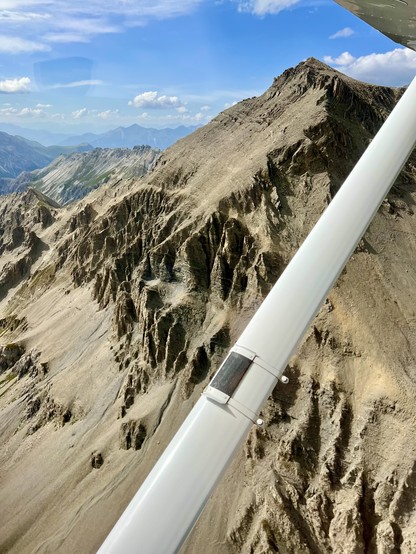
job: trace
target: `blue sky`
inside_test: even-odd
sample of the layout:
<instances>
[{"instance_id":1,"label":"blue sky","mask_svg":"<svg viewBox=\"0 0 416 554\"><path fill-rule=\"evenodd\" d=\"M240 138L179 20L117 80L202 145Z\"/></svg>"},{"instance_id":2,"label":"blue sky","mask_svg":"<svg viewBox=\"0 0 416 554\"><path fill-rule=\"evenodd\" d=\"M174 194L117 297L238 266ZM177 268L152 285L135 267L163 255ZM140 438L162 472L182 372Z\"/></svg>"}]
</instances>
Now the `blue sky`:
<instances>
[{"instance_id":1,"label":"blue sky","mask_svg":"<svg viewBox=\"0 0 416 554\"><path fill-rule=\"evenodd\" d=\"M330 0L0 0L0 122L69 133L98 132L135 123L151 127L205 124L220 111L243 98L261 94L282 71L311 56L318 58L348 74L367 82L397 86L407 84L416 72L416 53L397 45Z\"/></svg>"}]
</instances>

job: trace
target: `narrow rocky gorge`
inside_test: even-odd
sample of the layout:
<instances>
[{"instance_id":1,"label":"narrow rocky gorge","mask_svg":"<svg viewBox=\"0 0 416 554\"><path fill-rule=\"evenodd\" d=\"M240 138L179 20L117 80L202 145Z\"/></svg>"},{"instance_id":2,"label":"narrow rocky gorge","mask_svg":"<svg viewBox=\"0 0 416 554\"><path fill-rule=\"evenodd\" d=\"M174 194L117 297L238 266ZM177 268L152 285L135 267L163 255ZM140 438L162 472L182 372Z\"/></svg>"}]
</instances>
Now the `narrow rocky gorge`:
<instances>
[{"instance_id":1,"label":"narrow rocky gorge","mask_svg":"<svg viewBox=\"0 0 416 554\"><path fill-rule=\"evenodd\" d=\"M163 153L148 176L140 179L111 176L106 184L78 203L63 209L32 192L0 199L1 250L0 297L0 436L5 447L0 455L2 522L0 545L1 552L95 552L238 336L404 91L357 83L311 58L277 78L265 94L234 106ZM411 553L416 549L415 506L416 412L413 401L416 385L416 317L414 312L416 155L412 156L286 370L290 384L277 386L263 411L264 429L255 428L212 498L182 552L216 553Z\"/></svg>"}]
</instances>

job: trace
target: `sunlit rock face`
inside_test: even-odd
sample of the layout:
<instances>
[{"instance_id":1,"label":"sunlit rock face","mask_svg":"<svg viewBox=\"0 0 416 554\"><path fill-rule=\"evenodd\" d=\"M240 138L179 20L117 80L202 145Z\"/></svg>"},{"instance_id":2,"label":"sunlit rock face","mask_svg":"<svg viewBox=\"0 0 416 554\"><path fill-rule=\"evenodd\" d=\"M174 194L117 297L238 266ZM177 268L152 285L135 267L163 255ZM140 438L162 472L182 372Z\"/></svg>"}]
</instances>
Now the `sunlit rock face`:
<instances>
[{"instance_id":1,"label":"sunlit rock face","mask_svg":"<svg viewBox=\"0 0 416 554\"><path fill-rule=\"evenodd\" d=\"M43 197L18 195L0 198L0 346L0 430L1 504L3 511L0 550L8 552L95 552L194 403L224 356L306 236L401 95L402 90L363 85L311 59L282 74L262 96L243 101L162 153L153 170L144 178L109 175L108 182L79 202L63 208ZM286 370L291 383L277 387L263 409L264 428L254 428L184 547L184 552L225 553L412 552L416 550L414 496L416 353L414 297L415 274L415 157L409 161Z\"/></svg>"}]
</instances>

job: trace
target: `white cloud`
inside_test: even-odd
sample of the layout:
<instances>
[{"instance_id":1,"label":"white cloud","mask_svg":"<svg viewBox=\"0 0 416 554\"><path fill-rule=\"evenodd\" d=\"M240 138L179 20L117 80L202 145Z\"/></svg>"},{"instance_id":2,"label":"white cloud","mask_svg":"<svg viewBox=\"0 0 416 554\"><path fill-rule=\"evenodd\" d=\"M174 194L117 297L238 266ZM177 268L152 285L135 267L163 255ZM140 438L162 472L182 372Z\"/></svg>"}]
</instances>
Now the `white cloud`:
<instances>
[{"instance_id":1,"label":"white cloud","mask_svg":"<svg viewBox=\"0 0 416 554\"><path fill-rule=\"evenodd\" d=\"M334 58L330 56L325 56L324 59L325 63L332 65L339 66L346 66L353 63L353 62L357 59L348 52L343 52L342 54L335 58Z\"/></svg>"},{"instance_id":2,"label":"white cloud","mask_svg":"<svg viewBox=\"0 0 416 554\"><path fill-rule=\"evenodd\" d=\"M119 114L119 110L118 109L114 110L111 110L109 109L98 113L97 115L100 119L105 120L106 120Z\"/></svg>"},{"instance_id":3,"label":"white cloud","mask_svg":"<svg viewBox=\"0 0 416 554\"><path fill-rule=\"evenodd\" d=\"M73 111L71 114L74 119L79 119L88 115L89 112L88 112L87 108L81 108L81 109Z\"/></svg>"},{"instance_id":4,"label":"white cloud","mask_svg":"<svg viewBox=\"0 0 416 554\"><path fill-rule=\"evenodd\" d=\"M30 36L43 37L50 42L85 42L90 40L98 34L121 32L124 28L144 24L153 19L163 19L185 15L190 13L198 7L204 0L183 0L179 2L172 0L87 0L20 0L0 0L0 20L3 27L8 25L14 28L21 28L24 37Z\"/></svg>"},{"instance_id":5,"label":"white cloud","mask_svg":"<svg viewBox=\"0 0 416 554\"><path fill-rule=\"evenodd\" d=\"M203 111L207 111L211 110L211 106L207 105L205 105L201 107L200 110Z\"/></svg>"},{"instance_id":6,"label":"white cloud","mask_svg":"<svg viewBox=\"0 0 416 554\"><path fill-rule=\"evenodd\" d=\"M31 6L38 6L46 4L52 4L51 0L47 1L43 0L0 0L0 10L16 9L23 8L25 9Z\"/></svg>"},{"instance_id":7,"label":"white cloud","mask_svg":"<svg viewBox=\"0 0 416 554\"><path fill-rule=\"evenodd\" d=\"M39 108L40 108L44 109L52 107L52 105L50 104L43 104L39 103L34 107Z\"/></svg>"},{"instance_id":8,"label":"white cloud","mask_svg":"<svg viewBox=\"0 0 416 554\"><path fill-rule=\"evenodd\" d=\"M91 36L78 33L62 32L64 33L46 33L43 37L46 41L56 43L61 43L63 44L76 42L79 43L87 43L91 41Z\"/></svg>"},{"instance_id":9,"label":"white cloud","mask_svg":"<svg viewBox=\"0 0 416 554\"><path fill-rule=\"evenodd\" d=\"M30 108L26 107L26 108L21 109L18 115L21 116L26 117L24 116L35 117L43 116L46 114L45 113L42 109L38 108Z\"/></svg>"},{"instance_id":10,"label":"white cloud","mask_svg":"<svg viewBox=\"0 0 416 554\"><path fill-rule=\"evenodd\" d=\"M1 108L0 111L0 115L4 116L8 116L17 114L18 110L12 107L7 107L5 108Z\"/></svg>"},{"instance_id":11,"label":"white cloud","mask_svg":"<svg viewBox=\"0 0 416 554\"><path fill-rule=\"evenodd\" d=\"M175 113L167 113L159 115L155 115L144 112L136 118L140 121L149 125L154 125L157 127L163 126L178 125L182 124L186 125L205 124L211 120L213 116L200 112L193 114L188 112L183 114Z\"/></svg>"},{"instance_id":12,"label":"white cloud","mask_svg":"<svg viewBox=\"0 0 416 554\"><path fill-rule=\"evenodd\" d=\"M80 80L82 81L78 81L67 83L58 83L49 87L49 88L53 89L68 88L74 88L84 86L99 86L104 84L104 82L100 80Z\"/></svg>"},{"instance_id":13,"label":"white cloud","mask_svg":"<svg viewBox=\"0 0 416 554\"><path fill-rule=\"evenodd\" d=\"M158 118L160 122L161 121L169 122L171 121L183 123L191 123L191 124L208 122L212 118L204 113L199 112L193 115L188 113L186 114L181 114L175 115L169 114L165 116Z\"/></svg>"},{"instance_id":14,"label":"white cloud","mask_svg":"<svg viewBox=\"0 0 416 554\"><path fill-rule=\"evenodd\" d=\"M31 82L30 78L26 77L22 77L20 78L8 79L0 81L0 93L11 93L28 92Z\"/></svg>"},{"instance_id":15,"label":"white cloud","mask_svg":"<svg viewBox=\"0 0 416 554\"><path fill-rule=\"evenodd\" d=\"M345 52L336 58L329 56L324 56L324 61L337 69L350 76L360 80L376 84L391 86L402 86L408 84L414 76L416 71L416 52L412 50L404 48L397 48L393 50L385 53L374 53L364 56L356 57L352 56L349 52Z\"/></svg>"},{"instance_id":16,"label":"white cloud","mask_svg":"<svg viewBox=\"0 0 416 554\"><path fill-rule=\"evenodd\" d=\"M53 30L44 34L43 38L50 42L64 43L75 42L89 42L92 37L102 34L118 33L122 31L122 27L112 24L103 17L90 17L80 18L69 16L60 16L53 21Z\"/></svg>"},{"instance_id":17,"label":"white cloud","mask_svg":"<svg viewBox=\"0 0 416 554\"><path fill-rule=\"evenodd\" d=\"M15 54L31 52L44 51L49 51L50 47L42 43L24 39L19 37L14 36L10 36L0 35L0 52Z\"/></svg>"},{"instance_id":18,"label":"white cloud","mask_svg":"<svg viewBox=\"0 0 416 554\"><path fill-rule=\"evenodd\" d=\"M20 110L16 110L16 108L13 108L10 107L6 108L0 108L0 115L15 115Z\"/></svg>"},{"instance_id":19,"label":"white cloud","mask_svg":"<svg viewBox=\"0 0 416 554\"><path fill-rule=\"evenodd\" d=\"M188 111L188 109L184 106L178 106L180 107L176 108L177 112L180 113L187 113Z\"/></svg>"},{"instance_id":20,"label":"white cloud","mask_svg":"<svg viewBox=\"0 0 416 554\"><path fill-rule=\"evenodd\" d=\"M238 7L239 11L252 13L259 16L263 16L267 14L276 14L295 5L301 1L299 0L238 0Z\"/></svg>"},{"instance_id":21,"label":"white cloud","mask_svg":"<svg viewBox=\"0 0 416 554\"><path fill-rule=\"evenodd\" d=\"M9 108L4 108L0 109L0 116L7 116L26 117L24 118L31 117L43 117L47 114L41 109L37 108L32 108L26 107L21 109L17 109L12 107L7 107Z\"/></svg>"},{"instance_id":22,"label":"white cloud","mask_svg":"<svg viewBox=\"0 0 416 554\"><path fill-rule=\"evenodd\" d=\"M330 39L347 38L355 34L355 31L349 27L346 27L329 36L329 40Z\"/></svg>"},{"instance_id":23,"label":"white cloud","mask_svg":"<svg viewBox=\"0 0 416 554\"><path fill-rule=\"evenodd\" d=\"M180 100L177 96L173 96L159 95L157 91L148 91L134 97L134 99L128 102L128 106L133 106L138 108L151 109L160 109L179 108L183 106L182 102Z\"/></svg>"},{"instance_id":24,"label":"white cloud","mask_svg":"<svg viewBox=\"0 0 416 554\"><path fill-rule=\"evenodd\" d=\"M0 20L2 24L12 23L16 23L32 21L43 21L50 18L52 16L49 14L43 14L39 13L22 11L23 12L4 10L0 12Z\"/></svg>"}]
</instances>

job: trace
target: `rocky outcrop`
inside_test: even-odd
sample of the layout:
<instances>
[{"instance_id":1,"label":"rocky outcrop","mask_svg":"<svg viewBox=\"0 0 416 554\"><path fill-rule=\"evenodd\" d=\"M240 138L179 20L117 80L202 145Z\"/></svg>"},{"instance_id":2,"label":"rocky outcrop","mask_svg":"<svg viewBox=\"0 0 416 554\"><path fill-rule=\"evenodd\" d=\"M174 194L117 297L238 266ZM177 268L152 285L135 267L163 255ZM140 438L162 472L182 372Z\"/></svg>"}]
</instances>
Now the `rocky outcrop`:
<instances>
[{"instance_id":1,"label":"rocky outcrop","mask_svg":"<svg viewBox=\"0 0 416 554\"><path fill-rule=\"evenodd\" d=\"M30 502L23 509L7 490L0 499L10 514L22 510L27 519L9 519L3 549L21 553L41 547L50 551L96 551L102 539L186 414L236 338L306 236L403 91L358 83L311 59L282 74L265 94L234 106L160 156L153 171L143 180L113 180L79 205L50 212L55 221L50 229L38 218L33 231L48 247L32 265L31 274L9 297L0 330L11 344L37 344L49 362L46 378L26 367L24 353L19 354L19 376L0 398L9 423L0 429L17 464L12 467L0 456L9 483L18 486L27 461L21 444L36 444L37 453L52 462L47 466L56 488L38 477L43 492L36 506ZM415 219L416 160L413 156L314 322L300 350L287 369L290 384L277 386L263 411L264 427L252 430L239 458L208 505L183 552L247 553L292 552L412 552L415 547L413 493L416 426L413 397L416 392L414 322L412 303ZM30 232L19 212L4 227L4 253L24 252ZM103 514L112 514L95 534L90 531ZM65 472L60 471L56 460L65 460ZM41 475L36 457L31 462Z\"/></svg>"},{"instance_id":2,"label":"rocky outcrop","mask_svg":"<svg viewBox=\"0 0 416 554\"><path fill-rule=\"evenodd\" d=\"M147 432L145 426L141 422L137 421L130 421L122 424L120 431L120 448L127 450L131 448L134 450L140 450L146 438Z\"/></svg>"},{"instance_id":3,"label":"rocky outcrop","mask_svg":"<svg viewBox=\"0 0 416 554\"><path fill-rule=\"evenodd\" d=\"M34 232L30 232L24 245L24 250L21 256L18 257L16 261L11 261L3 266L0 276L0 299L4 298L7 294L9 290L17 285L25 278L29 276L33 264L38 260L42 253L47 247Z\"/></svg>"},{"instance_id":4,"label":"rocky outcrop","mask_svg":"<svg viewBox=\"0 0 416 554\"><path fill-rule=\"evenodd\" d=\"M0 255L8 251L12 251L25 244L30 247L35 243L35 234L34 229L45 229L53 224L59 205L39 192L31 189L25 193L18 195L13 195L1 198L0 207L0 219L1 223L0 234Z\"/></svg>"},{"instance_id":5,"label":"rocky outcrop","mask_svg":"<svg viewBox=\"0 0 416 554\"><path fill-rule=\"evenodd\" d=\"M13 343L8 344L0 347L0 372L8 371L7 370L14 367L16 363L20 360L24 352L24 349L21 345Z\"/></svg>"},{"instance_id":6,"label":"rocky outcrop","mask_svg":"<svg viewBox=\"0 0 416 554\"><path fill-rule=\"evenodd\" d=\"M70 408L59 403L52 397L47 389L42 390L42 392L37 392L35 387L32 386L27 390L25 399L26 409L24 416L24 420L28 421L29 425L27 429L27 435L32 435L38 431L48 423L53 423L55 429L63 427L67 423L74 422L76 415ZM25 423L25 421L20 424Z\"/></svg>"},{"instance_id":7,"label":"rocky outcrop","mask_svg":"<svg viewBox=\"0 0 416 554\"><path fill-rule=\"evenodd\" d=\"M26 354L22 355L12 368L12 372L20 379L27 375L33 378L39 376L44 377L48 371L48 366L47 362L40 362L41 353L35 350L37 349L33 349Z\"/></svg>"},{"instance_id":8,"label":"rocky outcrop","mask_svg":"<svg viewBox=\"0 0 416 554\"><path fill-rule=\"evenodd\" d=\"M27 353L22 345L14 343L10 343L5 345L0 345L0 372L4 372L10 369L12 373L20 379L26 375L33 377L44 376L48 370L48 364L45 362L40 362L41 353L33 349Z\"/></svg>"},{"instance_id":9,"label":"rocky outcrop","mask_svg":"<svg viewBox=\"0 0 416 554\"><path fill-rule=\"evenodd\" d=\"M94 451L91 455L90 459L91 467L95 469L100 469L104 462L103 455L99 452Z\"/></svg>"},{"instance_id":10,"label":"rocky outcrop","mask_svg":"<svg viewBox=\"0 0 416 554\"><path fill-rule=\"evenodd\" d=\"M54 223L60 206L39 192L31 189L25 193L1 198L0 205L0 254L2 258L0 262L0 299L6 297L10 289L20 284L24 279L29 277L35 264L49 247L41 238L42 234Z\"/></svg>"}]
</instances>

